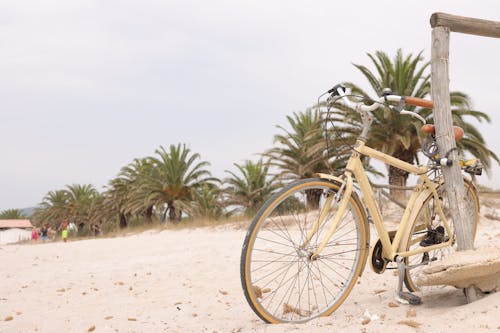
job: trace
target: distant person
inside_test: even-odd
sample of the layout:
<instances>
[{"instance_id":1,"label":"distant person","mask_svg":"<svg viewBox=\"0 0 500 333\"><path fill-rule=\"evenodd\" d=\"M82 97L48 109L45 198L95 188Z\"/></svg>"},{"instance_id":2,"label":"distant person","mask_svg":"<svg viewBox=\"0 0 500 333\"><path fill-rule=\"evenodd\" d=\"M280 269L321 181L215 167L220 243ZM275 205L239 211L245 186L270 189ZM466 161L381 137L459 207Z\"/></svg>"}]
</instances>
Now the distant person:
<instances>
[{"instance_id":1,"label":"distant person","mask_svg":"<svg viewBox=\"0 0 500 333\"><path fill-rule=\"evenodd\" d=\"M43 241L47 241L48 239L48 234L49 230L47 225L44 225L40 230L41 236Z\"/></svg>"},{"instance_id":2,"label":"distant person","mask_svg":"<svg viewBox=\"0 0 500 333\"><path fill-rule=\"evenodd\" d=\"M49 239L49 229L45 223L42 228L40 230L40 234L42 235L42 239L44 242Z\"/></svg>"},{"instance_id":3,"label":"distant person","mask_svg":"<svg viewBox=\"0 0 500 333\"><path fill-rule=\"evenodd\" d=\"M32 241L36 241L35 242L38 240L38 230L35 228L33 228L31 232L31 237Z\"/></svg>"},{"instance_id":4,"label":"distant person","mask_svg":"<svg viewBox=\"0 0 500 333\"><path fill-rule=\"evenodd\" d=\"M60 226L61 236L64 242L66 242L68 237L68 225L67 221L63 221Z\"/></svg>"}]
</instances>

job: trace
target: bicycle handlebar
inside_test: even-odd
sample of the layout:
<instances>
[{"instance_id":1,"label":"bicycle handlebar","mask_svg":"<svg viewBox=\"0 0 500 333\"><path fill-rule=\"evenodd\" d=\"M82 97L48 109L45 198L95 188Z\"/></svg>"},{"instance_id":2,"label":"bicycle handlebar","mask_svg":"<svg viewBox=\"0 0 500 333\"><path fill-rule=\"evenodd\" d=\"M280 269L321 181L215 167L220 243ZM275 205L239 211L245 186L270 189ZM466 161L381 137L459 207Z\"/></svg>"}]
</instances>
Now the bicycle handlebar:
<instances>
[{"instance_id":1,"label":"bicycle handlebar","mask_svg":"<svg viewBox=\"0 0 500 333\"><path fill-rule=\"evenodd\" d=\"M385 104L388 102L398 102L401 104L396 108L391 108L403 114L406 114L419 119L426 125L426 120L416 112L406 110L402 109L405 104L427 108L434 108L434 101L410 96L390 95L390 94L379 97L372 105L366 105L363 103L354 103L347 98L346 88L341 85L337 85L327 92L333 96L339 96L338 101L350 108L357 110L355 111L369 112L373 111L380 107L380 105ZM440 158L432 158L436 163L442 166L450 166L454 163L452 160L446 157Z\"/></svg>"},{"instance_id":2,"label":"bicycle handlebar","mask_svg":"<svg viewBox=\"0 0 500 333\"><path fill-rule=\"evenodd\" d=\"M347 98L346 89L342 85L337 85L327 92L339 96L339 101L345 105L353 109L358 110L365 112L370 112L375 110L380 107L381 104L385 104L387 102L402 102L406 104L428 108L433 108L433 101L409 96L391 95L385 95L380 97L376 102L371 105L366 105L363 103L354 103ZM420 120L424 124L426 124L426 120L421 116L417 113L412 111L397 109L401 114L406 114L416 118Z\"/></svg>"}]
</instances>

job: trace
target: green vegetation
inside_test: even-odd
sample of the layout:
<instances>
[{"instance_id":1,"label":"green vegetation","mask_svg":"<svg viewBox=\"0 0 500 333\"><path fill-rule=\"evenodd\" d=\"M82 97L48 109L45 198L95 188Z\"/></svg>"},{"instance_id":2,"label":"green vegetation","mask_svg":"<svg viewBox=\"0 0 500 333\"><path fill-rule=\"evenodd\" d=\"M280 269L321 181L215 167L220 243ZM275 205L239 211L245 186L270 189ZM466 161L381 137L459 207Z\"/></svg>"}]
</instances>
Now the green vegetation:
<instances>
[{"instance_id":1,"label":"green vegetation","mask_svg":"<svg viewBox=\"0 0 500 333\"><path fill-rule=\"evenodd\" d=\"M167 222L170 227L179 227L198 221L213 224L231 217L235 219L254 215L265 201L284 184L293 180L312 177L317 173L341 173L345 167L354 139L359 132L361 119L354 111L338 105L326 118L317 107L286 117L286 125L277 125L279 133L274 136L274 146L261 154L261 158L255 162L248 160L242 164L234 163L236 171L226 170L228 177L222 181L213 177L208 169L210 164L183 144L161 146L150 156L135 159L120 170L117 176L109 181L105 189L100 193L91 185L74 185L48 192L33 215L33 222L38 225L48 224L55 228L64 220L73 222L79 226L83 234L88 233L95 224L108 233L119 229L149 227ZM369 101L370 96L380 96L384 88L389 88L395 93L428 99L430 91L429 62L425 62L421 55L404 55L399 49L393 59L383 52L368 54L375 71L363 65L354 65L367 79L373 91L368 93L353 83L347 83L354 93ZM367 144L410 163L417 161L422 139L419 129L421 124L411 116L398 115L393 112L381 110L375 113L375 120ZM468 153L481 159L487 169L493 161L500 161L495 153L488 149L479 131L467 121L468 117L480 121L490 122L488 115L472 109L470 98L462 92L451 92L452 113L455 123L463 127L466 133L458 147L461 153ZM409 175L401 170L388 167L389 184L404 186ZM432 124L432 112L428 109L410 107ZM21 218L20 210L9 210L1 213L1 218ZM316 193L309 193L312 205L315 201ZM366 160L367 168L376 173Z\"/></svg>"},{"instance_id":2,"label":"green vegetation","mask_svg":"<svg viewBox=\"0 0 500 333\"><path fill-rule=\"evenodd\" d=\"M84 185L72 184L61 190L51 191L45 196L33 216L33 221L39 225L46 224L56 229L62 221L67 220L72 222L81 227L85 226L91 219L94 209L99 201L101 194L90 184Z\"/></svg>"},{"instance_id":3,"label":"green vegetation","mask_svg":"<svg viewBox=\"0 0 500 333\"><path fill-rule=\"evenodd\" d=\"M323 132L323 121L318 110L314 109L305 112L293 113L293 116L287 116L288 123L290 130L280 126L276 126L285 134L277 134L274 138L275 147L267 151L264 155L270 158L270 163L279 170L279 174L282 179L289 179L293 180L312 177L315 173L322 172L328 172L328 159L324 159L324 152L326 148L326 143Z\"/></svg>"},{"instance_id":4,"label":"green vegetation","mask_svg":"<svg viewBox=\"0 0 500 333\"><path fill-rule=\"evenodd\" d=\"M230 171L225 171L232 176L225 181L228 185L225 191L226 193L226 204L229 206L235 206L241 208L246 216L254 215L267 199L271 196L274 191L280 187L277 175L270 175L269 170L269 164L264 164L262 159L257 162L247 161L242 165L234 164L241 174L240 176Z\"/></svg>"},{"instance_id":5,"label":"green vegetation","mask_svg":"<svg viewBox=\"0 0 500 333\"><path fill-rule=\"evenodd\" d=\"M370 96L382 96L384 88L389 88L393 93L397 94L422 98L430 98L430 62L425 62L421 54L404 56L400 48L392 60L386 53L379 51L374 54L367 54L376 70L373 72L363 65L354 65L365 77L374 91L368 94L356 85L347 81L346 86L351 87L353 94L360 95L366 100L370 100ZM367 145L410 163L417 161L423 137L420 128L423 123L407 115L400 115L389 110L374 113L375 119L370 132ZM475 157L480 158L486 168L490 167L492 160L499 162L497 155L486 147L484 139L480 133L466 118L470 117L478 121L491 121L487 114L471 109L471 99L463 92L454 91L450 93L451 107L454 124L462 127L465 132L465 136L457 145L461 154L468 152ZM408 178L408 173L394 167L388 166L389 185L405 186ZM352 131L353 126L358 128L361 121L358 114L352 111L346 113L341 122L352 124L348 129ZM429 123L433 123L433 117L432 110L418 107L406 106L407 109L419 113ZM401 192L390 190L393 196L400 196Z\"/></svg>"},{"instance_id":6,"label":"green vegetation","mask_svg":"<svg viewBox=\"0 0 500 333\"><path fill-rule=\"evenodd\" d=\"M27 216L24 215L21 209L8 209L0 212L0 219L27 219Z\"/></svg>"}]
</instances>

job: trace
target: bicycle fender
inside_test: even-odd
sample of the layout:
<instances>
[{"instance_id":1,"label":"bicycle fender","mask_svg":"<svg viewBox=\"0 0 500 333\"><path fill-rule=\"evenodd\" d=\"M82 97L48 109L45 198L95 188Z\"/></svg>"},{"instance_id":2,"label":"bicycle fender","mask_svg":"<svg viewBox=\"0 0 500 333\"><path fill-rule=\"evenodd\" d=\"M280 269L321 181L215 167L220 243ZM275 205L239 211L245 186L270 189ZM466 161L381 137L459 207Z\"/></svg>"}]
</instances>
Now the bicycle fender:
<instances>
[{"instance_id":1,"label":"bicycle fender","mask_svg":"<svg viewBox=\"0 0 500 333\"><path fill-rule=\"evenodd\" d=\"M370 252L370 228L368 219L367 214L367 210L365 206L359 198L359 197L355 191L350 194L358 204L361 209L363 216L363 222L365 227L366 233L366 245L365 243L366 249L365 254L363 260L362 258L363 265L359 276L361 276L364 271ZM317 173L316 175L320 178L336 183L340 186L344 183L343 179L329 174Z\"/></svg>"}]
</instances>

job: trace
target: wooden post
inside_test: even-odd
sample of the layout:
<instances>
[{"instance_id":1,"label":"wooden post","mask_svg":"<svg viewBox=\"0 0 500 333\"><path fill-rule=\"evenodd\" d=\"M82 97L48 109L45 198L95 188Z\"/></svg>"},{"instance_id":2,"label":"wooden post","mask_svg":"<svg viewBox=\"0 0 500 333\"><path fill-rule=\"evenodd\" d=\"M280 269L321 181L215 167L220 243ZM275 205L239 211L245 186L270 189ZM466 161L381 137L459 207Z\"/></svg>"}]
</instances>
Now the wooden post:
<instances>
[{"instance_id":1,"label":"wooden post","mask_svg":"<svg viewBox=\"0 0 500 333\"><path fill-rule=\"evenodd\" d=\"M465 188L458 163L458 156L452 128L452 120L449 90L449 47L450 31L492 37L500 38L500 22L457 16L444 13L435 13L431 16L432 36L431 65L431 91L434 102L434 116L436 128L436 139L441 155L448 154L453 163L451 167L442 167L445 184L445 189L448 195L450 209L455 228L457 246L459 251L473 248L472 229L473 218L467 209ZM464 289L469 303L476 299L476 293L475 286Z\"/></svg>"},{"instance_id":2,"label":"wooden post","mask_svg":"<svg viewBox=\"0 0 500 333\"><path fill-rule=\"evenodd\" d=\"M458 156L452 128L452 119L450 102L448 65L449 55L449 42L450 30L446 27L436 27L432 31L431 70L431 77L432 83L431 88L432 98L434 101L434 117L436 128L436 139L441 157L448 153L448 158L454 162L451 167L442 166L442 170L445 181L445 188L449 201L450 210L454 223L458 250L467 250L473 247L472 231L471 227L472 223L470 214L468 213L465 199L466 195L462 177L458 161Z\"/></svg>"}]
</instances>

